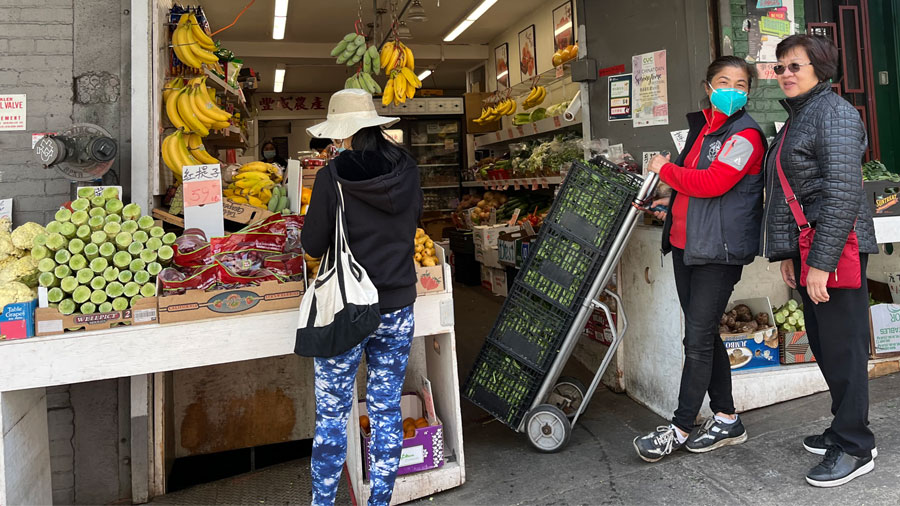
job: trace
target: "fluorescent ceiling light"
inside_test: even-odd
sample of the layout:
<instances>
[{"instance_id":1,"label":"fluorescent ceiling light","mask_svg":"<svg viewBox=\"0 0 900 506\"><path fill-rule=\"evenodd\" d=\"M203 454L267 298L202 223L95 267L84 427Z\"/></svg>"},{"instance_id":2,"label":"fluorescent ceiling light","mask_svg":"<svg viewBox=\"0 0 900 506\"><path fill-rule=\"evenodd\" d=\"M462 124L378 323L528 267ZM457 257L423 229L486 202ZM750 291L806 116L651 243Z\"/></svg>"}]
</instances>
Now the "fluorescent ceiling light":
<instances>
[{"instance_id":1,"label":"fluorescent ceiling light","mask_svg":"<svg viewBox=\"0 0 900 506\"><path fill-rule=\"evenodd\" d=\"M274 83L273 90L276 93L281 93L283 88L283 84L285 76L285 69L281 68L276 68L275 73Z\"/></svg>"},{"instance_id":2,"label":"fluorescent ceiling light","mask_svg":"<svg viewBox=\"0 0 900 506\"><path fill-rule=\"evenodd\" d=\"M554 35L559 35L572 27L572 23L571 22L567 22L567 23L561 26L555 30Z\"/></svg>"},{"instance_id":3,"label":"fluorescent ceiling light","mask_svg":"<svg viewBox=\"0 0 900 506\"><path fill-rule=\"evenodd\" d=\"M420 81L423 81L433 73L433 71L429 69L427 69L421 73L417 76Z\"/></svg>"},{"instance_id":4,"label":"fluorescent ceiling light","mask_svg":"<svg viewBox=\"0 0 900 506\"><path fill-rule=\"evenodd\" d=\"M275 17L287 17L288 6L289 0L276 0L275 7Z\"/></svg>"},{"instance_id":5,"label":"fluorescent ceiling light","mask_svg":"<svg viewBox=\"0 0 900 506\"><path fill-rule=\"evenodd\" d=\"M276 40L282 40L284 37L286 25L286 17L280 16L274 18L273 27L273 33L272 37Z\"/></svg>"},{"instance_id":6,"label":"fluorescent ceiling light","mask_svg":"<svg viewBox=\"0 0 900 506\"><path fill-rule=\"evenodd\" d=\"M446 42L450 42L454 40L464 31L470 26L488 10L492 6L498 1L496 0L482 0L482 2L457 25L443 40Z\"/></svg>"}]
</instances>

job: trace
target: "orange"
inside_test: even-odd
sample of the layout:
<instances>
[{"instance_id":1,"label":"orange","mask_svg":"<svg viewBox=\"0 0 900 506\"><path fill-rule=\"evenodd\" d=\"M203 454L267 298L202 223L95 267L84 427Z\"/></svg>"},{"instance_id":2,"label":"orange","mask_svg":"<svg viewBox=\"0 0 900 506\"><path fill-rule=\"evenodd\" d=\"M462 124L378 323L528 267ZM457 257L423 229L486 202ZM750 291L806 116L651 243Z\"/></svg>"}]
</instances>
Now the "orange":
<instances>
[{"instance_id":1,"label":"orange","mask_svg":"<svg viewBox=\"0 0 900 506\"><path fill-rule=\"evenodd\" d=\"M363 432L368 433L370 429L370 421L368 416L364 415L363 415L359 417L359 420L360 426Z\"/></svg>"},{"instance_id":2,"label":"orange","mask_svg":"<svg viewBox=\"0 0 900 506\"><path fill-rule=\"evenodd\" d=\"M424 418L420 418L415 421L415 427L418 429L428 427L429 425L426 419Z\"/></svg>"}]
</instances>

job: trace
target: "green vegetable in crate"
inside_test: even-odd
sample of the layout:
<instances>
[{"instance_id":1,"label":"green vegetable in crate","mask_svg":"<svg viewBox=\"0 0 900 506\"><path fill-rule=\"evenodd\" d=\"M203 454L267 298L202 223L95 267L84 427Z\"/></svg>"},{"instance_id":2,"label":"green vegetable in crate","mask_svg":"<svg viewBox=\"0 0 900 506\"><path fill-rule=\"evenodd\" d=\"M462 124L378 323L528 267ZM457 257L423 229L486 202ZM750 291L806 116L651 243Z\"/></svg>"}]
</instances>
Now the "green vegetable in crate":
<instances>
[{"instance_id":1,"label":"green vegetable in crate","mask_svg":"<svg viewBox=\"0 0 900 506\"><path fill-rule=\"evenodd\" d=\"M773 308L776 326L782 332L788 332L805 331L805 320L802 306L796 300L792 299L778 308Z\"/></svg>"}]
</instances>

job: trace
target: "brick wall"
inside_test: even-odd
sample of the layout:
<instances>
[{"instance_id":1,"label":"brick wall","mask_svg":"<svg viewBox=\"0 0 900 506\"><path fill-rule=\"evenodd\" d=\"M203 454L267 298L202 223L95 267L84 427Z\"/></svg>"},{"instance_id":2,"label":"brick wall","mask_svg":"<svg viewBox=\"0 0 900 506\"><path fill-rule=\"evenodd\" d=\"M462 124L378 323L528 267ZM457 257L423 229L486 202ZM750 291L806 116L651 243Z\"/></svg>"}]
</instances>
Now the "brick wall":
<instances>
[{"instance_id":1,"label":"brick wall","mask_svg":"<svg viewBox=\"0 0 900 506\"><path fill-rule=\"evenodd\" d=\"M784 96L775 80L759 80L751 91L747 109L751 115L760 124L767 136L773 136L775 132L774 122L784 122L788 116L778 101ZM733 54L740 57L746 57L749 51L749 44L748 33L743 31L742 27L748 12L747 8L748 0L730 0L730 10L731 22L730 26L723 26L723 37L733 42ZM794 0L795 31L801 33L805 32L805 18L803 0Z\"/></svg>"},{"instance_id":2,"label":"brick wall","mask_svg":"<svg viewBox=\"0 0 900 506\"><path fill-rule=\"evenodd\" d=\"M50 435L51 477L53 500L54 504L75 504L75 427L74 412L70 395L70 386L47 387L48 431Z\"/></svg>"},{"instance_id":3,"label":"brick wall","mask_svg":"<svg viewBox=\"0 0 900 506\"><path fill-rule=\"evenodd\" d=\"M31 150L31 134L63 129L73 123L73 0L46 0L34 5L14 0L0 0L0 94L26 94L27 108L26 131L0 132L0 198L14 197L14 224L18 225L26 221L48 222L56 208L68 198L69 184L52 170L45 170L34 160Z\"/></svg>"}]
</instances>

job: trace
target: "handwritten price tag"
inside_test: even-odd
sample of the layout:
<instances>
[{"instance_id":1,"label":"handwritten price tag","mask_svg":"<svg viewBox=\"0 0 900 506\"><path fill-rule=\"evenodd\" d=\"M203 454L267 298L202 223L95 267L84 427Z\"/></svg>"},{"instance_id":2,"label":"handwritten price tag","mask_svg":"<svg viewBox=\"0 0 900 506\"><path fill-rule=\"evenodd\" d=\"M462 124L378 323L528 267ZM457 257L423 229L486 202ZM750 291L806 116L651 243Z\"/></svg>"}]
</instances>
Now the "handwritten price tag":
<instances>
[{"instance_id":1,"label":"handwritten price tag","mask_svg":"<svg viewBox=\"0 0 900 506\"><path fill-rule=\"evenodd\" d=\"M203 181L184 182L184 201L185 207L200 206L202 205L216 203L221 201L221 183L216 180L207 180Z\"/></svg>"},{"instance_id":2,"label":"handwritten price tag","mask_svg":"<svg viewBox=\"0 0 900 506\"><path fill-rule=\"evenodd\" d=\"M553 119L554 126L557 128L559 128L561 127L561 123L560 118L559 116L554 116Z\"/></svg>"}]
</instances>

